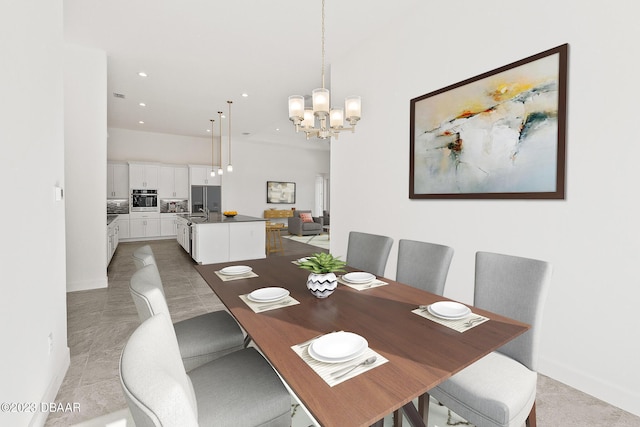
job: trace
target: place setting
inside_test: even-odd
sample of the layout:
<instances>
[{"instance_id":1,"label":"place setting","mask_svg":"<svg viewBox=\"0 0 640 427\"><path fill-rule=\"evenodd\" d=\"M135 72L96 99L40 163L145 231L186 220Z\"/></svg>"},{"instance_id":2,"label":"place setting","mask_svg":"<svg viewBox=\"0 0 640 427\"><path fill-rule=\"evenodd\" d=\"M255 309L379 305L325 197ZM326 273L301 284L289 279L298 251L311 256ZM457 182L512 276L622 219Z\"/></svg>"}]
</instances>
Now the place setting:
<instances>
[{"instance_id":1,"label":"place setting","mask_svg":"<svg viewBox=\"0 0 640 427\"><path fill-rule=\"evenodd\" d=\"M223 281L230 281L249 278L258 277L258 276L254 271L253 273L252 267L244 265L237 265L225 267L218 271L215 271L215 274Z\"/></svg>"},{"instance_id":2,"label":"place setting","mask_svg":"<svg viewBox=\"0 0 640 427\"><path fill-rule=\"evenodd\" d=\"M365 338L352 332L338 331L321 335L299 344L292 346L292 350L302 358L328 385L332 387L389 361L370 348Z\"/></svg>"},{"instance_id":3,"label":"place setting","mask_svg":"<svg viewBox=\"0 0 640 427\"><path fill-rule=\"evenodd\" d=\"M248 294L239 296L254 312L259 313L267 311L286 307L299 304L299 301L291 297L290 293L287 289L279 287L267 287L263 288L259 288Z\"/></svg>"},{"instance_id":4,"label":"place setting","mask_svg":"<svg viewBox=\"0 0 640 427\"><path fill-rule=\"evenodd\" d=\"M441 301L428 305L422 305L411 312L460 332L463 332L479 325L489 320L489 318L481 315L475 314L466 305L452 301Z\"/></svg>"},{"instance_id":5,"label":"place setting","mask_svg":"<svg viewBox=\"0 0 640 427\"><path fill-rule=\"evenodd\" d=\"M299 258L292 261L293 264L298 266L302 263L308 261L310 257L301 257L303 258Z\"/></svg>"},{"instance_id":6,"label":"place setting","mask_svg":"<svg viewBox=\"0 0 640 427\"><path fill-rule=\"evenodd\" d=\"M370 273L366 272L351 272L343 275L338 278L338 282L342 284L350 287L357 290L363 290L386 285L389 283L380 280L374 275Z\"/></svg>"}]
</instances>

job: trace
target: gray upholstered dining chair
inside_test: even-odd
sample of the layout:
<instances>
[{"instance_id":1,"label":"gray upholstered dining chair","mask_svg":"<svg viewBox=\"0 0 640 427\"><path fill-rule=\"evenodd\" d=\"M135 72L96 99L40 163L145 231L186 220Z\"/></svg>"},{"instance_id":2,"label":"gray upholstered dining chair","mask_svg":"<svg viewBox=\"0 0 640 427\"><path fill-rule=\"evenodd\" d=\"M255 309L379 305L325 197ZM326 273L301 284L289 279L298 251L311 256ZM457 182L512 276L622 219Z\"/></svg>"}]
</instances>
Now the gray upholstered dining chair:
<instances>
[{"instance_id":1,"label":"gray upholstered dining chair","mask_svg":"<svg viewBox=\"0 0 640 427\"><path fill-rule=\"evenodd\" d=\"M132 255L132 258L137 270L147 265L154 264L158 265L156 263L155 257L151 248L148 244L135 249Z\"/></svg>"},{"instance_id":2,"label":"gray upholstered dining chair","mask_svg":"<svg viewBox=\"0 0 640 427\"><path fill-rule=\"evenodd\" d=\"M399 240L398 255L396 275L396 281L439 295L443 295L446 280L454 251L451 247L432 243L403 239Z\"/></svg>"},{"instance_id":3,"label":"gray upholstered dining chair","mask_svg":"<svg viewBox=\"0 0 640 427\"><path fill-rule=\"evenodd\" d=\"M478 427L520 427L524 422L529 427L536 427L535 407L537 375L536 371L539 339L543 308L550 281L552 268L549 262L507 255L479 251L476 255L474 306L530 324L530 330L456 374L429 392L439 402Z\"/></svg>"},{"instance_id":4,"label":"gray upholstered dining chair","mask_svg":"<svg viewBox=\"0 0 640 427\"><path fill-rule=\"evenodd\" d=\"M203 365L187 373L181 362L180 351L170 319L165 313L159 313L144 321L132 334L123 348L119 365L121 387L136 426L145 427L265 426L270 427L290 426L291 421L291 397L270 364L254 348L248 348L232 353Z\"/></svg>"},{"instance_id":5,"label":"gray upholstered dining chair","mask_svg":"<svg viewBox=\"0 0 640 427\"><path fill-rule=\"evenodd\" d=\"M235 320L228 312L221 310L207 313L183 320L175 323L174 328L185 369L189 371L203 364L232 352L245 348L244 334ZM130 281L130 291L136 307L140 320L144 321L157 313L165 313L170 316L165 297L160 275L155 264L151 264L143 267L134 273Z\"/></svg>"},{"instance_id":6,"label":"gray upholstered dining chair","mask_svg":"<svg viewBox=\"0 0 640 427\"><path fill-rule=\"evenodd\" d=\"M383 276L384 274L390 251L394 240L390 237L366 233L351 231L349 235L346 261L349 266L368 272L377 276Z\"/></svg>"}]
</instances>

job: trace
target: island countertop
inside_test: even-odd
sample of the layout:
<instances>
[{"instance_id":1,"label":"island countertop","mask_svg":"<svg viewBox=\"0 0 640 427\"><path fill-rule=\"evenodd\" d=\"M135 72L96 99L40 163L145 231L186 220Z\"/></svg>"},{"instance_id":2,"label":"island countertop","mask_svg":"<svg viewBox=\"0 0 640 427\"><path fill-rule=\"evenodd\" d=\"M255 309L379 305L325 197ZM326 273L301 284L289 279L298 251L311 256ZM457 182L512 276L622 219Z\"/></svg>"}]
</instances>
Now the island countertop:
<instances>
[{"instance_id":1,"label":"island countertop","mask_svg":"<svg viewBox=\"0 0 640 427\"><path fill-rule=\"evenodd\" d=\"M265 222L267 219L243 215L237 215L233 217L227 217L222 214L218 213L210 213L207 221L204 215L182 214L178 214L177 216L185 219L193 223L198 225L215 224L230 223L251 222Z\"/></svg>"}]
</instances>

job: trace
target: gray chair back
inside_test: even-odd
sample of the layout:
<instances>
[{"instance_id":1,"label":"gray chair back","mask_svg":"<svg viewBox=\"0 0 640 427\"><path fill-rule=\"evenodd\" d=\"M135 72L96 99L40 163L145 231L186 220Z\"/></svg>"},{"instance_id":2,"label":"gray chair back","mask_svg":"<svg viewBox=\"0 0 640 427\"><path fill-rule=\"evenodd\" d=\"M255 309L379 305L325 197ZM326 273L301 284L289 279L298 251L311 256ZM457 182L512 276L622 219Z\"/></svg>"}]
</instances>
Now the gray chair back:
<instances>
[{"instance_id":1,"label":"gray chair back","mask_svg":"<svg viewBox=\"0 0 640 427\"><path fill-rule=\"evenodd\" d=\"M155 259L152 249L149 245L145 245L141 247L136 249L132 254L132 258L137 270L147 265L153 264L157 266Z\"/></svg>"},{"instance_id":2,"label":"gray chair back","mask_svg":"<svg viewBox=\"0 0 640 427\"><path fill-rule=\"evenodd\" d=\"M183 366L174 330L168 316L164 314L157 314L142 323L131 335L122 352L119 365L121 386L136 427L198 427L197 403L192 383Z\"/></svg>"},{"instance_id":3,"label":"gray chair back","mask_svg":"<svg viewBox=\"0 0 640 427\"><path fill-rule=\"evenodd\" d=\"M352 231L349 235L346 261L348 265L354 268L371 273L377 276L384 276L386 265L393 242L392 238L384 236Z\"/></svg>"},{"instance_id":4,"label":"gray chair back","mask_svg":"<svg viewBox=\"0 0 640 427\"><path fill-rule=\"evenodd\" d=\"M439 295L443 295L445 284L454 250L447 246L432 243L401 239L399 241L398 256L396 276L396 281Z\"/></svg>"},{"instance_id":5,"label":"gray chair back","mask_svg":"<svg viewBox=\"0 0 640 427\"><path fill-rule=\"evenodd\" d=\"M155 264L151 264L143 267L134 273L131 278L129 288L139 317L142 322L156 314L161 313L169 314L169 312L165 297L161 279L157 268Z\"/></svg>"},{"instance_id":6,"label":"gray chair back","mask_svg":"<svg viewBox=\"0 0 640 427\"><path fill-rule=\"evenodd\" d=\"M477 252L476 257L474 306L494 312L531 325L531 329L519 337L503 346L498 351L518 361L532 370L536 370L539 339L543 308L551 278L552 268L550 263L543 261L507 255L485 252Z\"/></svg>"}]
</instances>

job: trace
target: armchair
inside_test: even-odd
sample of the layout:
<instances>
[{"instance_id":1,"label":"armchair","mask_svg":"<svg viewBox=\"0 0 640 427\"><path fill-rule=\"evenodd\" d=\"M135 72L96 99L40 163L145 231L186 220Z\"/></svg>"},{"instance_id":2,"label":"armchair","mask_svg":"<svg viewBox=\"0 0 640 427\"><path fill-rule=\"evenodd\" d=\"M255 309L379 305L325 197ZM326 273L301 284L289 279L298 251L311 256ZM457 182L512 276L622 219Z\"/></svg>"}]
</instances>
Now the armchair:
<instances>
[{"instance_id":1,"label":"armchair","mask_svg":"<svg viewBox=\"0 0 640 427\"><path fill-rule=\"evenodd\" d=\"M312 210L295 210L293 213L293 217L288 217L288 230L290 234L295 234L299 236L308 235L318 235L322 233L323 221L323 217L313 217L311 211ZM313 222L305 222L301 216L301 213L304 218L304 216L311 217Z\"/></svg>"}]
</instances>

